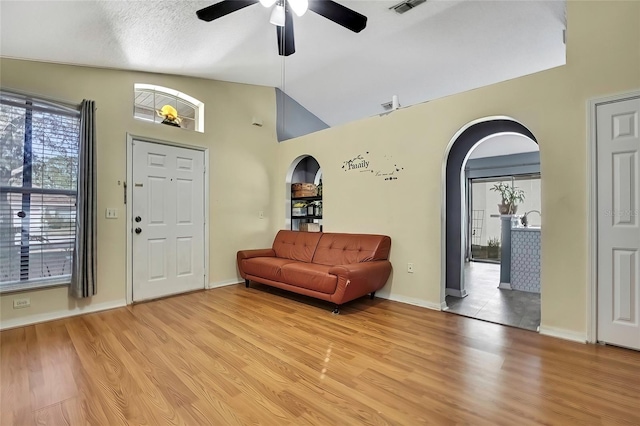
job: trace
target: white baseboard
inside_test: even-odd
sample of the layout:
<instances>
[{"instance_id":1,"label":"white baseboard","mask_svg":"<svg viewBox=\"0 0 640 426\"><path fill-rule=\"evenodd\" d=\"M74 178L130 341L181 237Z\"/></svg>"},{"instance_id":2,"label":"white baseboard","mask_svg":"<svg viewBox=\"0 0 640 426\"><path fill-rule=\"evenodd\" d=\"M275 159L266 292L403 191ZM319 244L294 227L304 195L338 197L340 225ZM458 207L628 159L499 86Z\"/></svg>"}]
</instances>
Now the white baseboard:
<instances>
[{"instance_id":1,"label":"white baseboard","mask_svg":"<svg viewBox=\"0 0 640 426\"><path fill-rule=\"evenodd\" d=\"M563 339L580 343L587 343L587 337L585 333L581 333L569 330L552 327L545 326L541 325L539 331L540 334Z\"/></svg>"},{"instance_id":2,"label":"white baseboard","mask_svg":"<svg viewBox=\"0 0 640 426\"><path fill-rule=\"evenodd\" d=\"M387 297L381 296L379 297L384 298L390 300L395 301L412 305L440 311L446 307L446 303L437 303L409 297L393 295L387 295Z\"/></svg>"},{"instance_id":3,"label":"white baseboard","mask_svg":"<svg viewBox=\"0 0 640 426\"><path fill-rule=\"evenodd\" d=\"M466 290L461 290L449 288L445 288L445 294L449 296L452 296L460 298L466 297L468 294Z\"/></svg>"},{"instance_id":4,"label":"white baseboard","mask_svg":"<svg viewBox=\"0 0 640 426\"><path fill-rule=\"evenodd\" d=\"M4 330L19 327L36 324L40 323L84 314L97 312L126 306L126 299L113 301L87 305L88 306L78 307L68 310L63 310L47 313L30 315L0 322L0 330Z\"/></svg>"},{"instance_id":5,"label":"white baseboard","mask_svg":"<svg viewBox=\"0 0 640 426\"><path fill-rule=\"evenodd\" d=\"M512 290L511 284L509 283L503 283L501 282L498 287L500 289Z\"/></svg>"},{"instance_id":6,"label":"white baseboard","mask_svg":"<svg viewBox=\"0 0 640 426\"><path fill-rule=\"evenodd\" d=\"M218 281L211 283L210 282L207 288L208 289L212 289L227 286L244 282L244 280L240 278L234 278L232 279Z\"/></svg>"}]
</instances>

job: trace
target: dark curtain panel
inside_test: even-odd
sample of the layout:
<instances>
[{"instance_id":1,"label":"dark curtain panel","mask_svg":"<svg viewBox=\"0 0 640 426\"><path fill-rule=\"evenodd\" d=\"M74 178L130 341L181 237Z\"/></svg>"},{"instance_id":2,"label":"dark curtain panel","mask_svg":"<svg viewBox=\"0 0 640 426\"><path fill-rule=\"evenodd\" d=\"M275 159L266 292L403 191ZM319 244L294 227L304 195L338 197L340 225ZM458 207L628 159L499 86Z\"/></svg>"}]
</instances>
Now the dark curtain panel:
<instances>
[{"instance_id":1,"label":"dark curtain panel","mask_svg":"<svg viewBox=\"0 0 640 426\"><path fill-rule=\"evenodd\" d=\"M77 298L91 297L97 293L97 284L96 280L97 268L97 249L96 245L97 233L97 203L96 180L96 141L95 118L95 101L83 100L81 110L78 168L78 185L76 223L76 235L73 259L73 266L70 290L70 294Z\"/></svg>"}]
</instances>

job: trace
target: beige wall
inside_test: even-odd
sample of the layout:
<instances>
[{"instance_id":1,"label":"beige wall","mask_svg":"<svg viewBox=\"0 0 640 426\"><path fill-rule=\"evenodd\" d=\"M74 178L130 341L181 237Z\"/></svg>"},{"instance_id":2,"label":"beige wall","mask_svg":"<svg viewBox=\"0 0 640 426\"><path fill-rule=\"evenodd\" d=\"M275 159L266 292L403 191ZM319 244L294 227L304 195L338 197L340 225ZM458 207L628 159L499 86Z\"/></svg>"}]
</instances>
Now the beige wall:
<instances>
[{"instance_id":1,"label":"beige wall","mask_svg":"<svg viewBox=\"0 0 640 426\"><path fill-rule=\"evenodd\" d=\"M541 147L543 227L542 284L542 326L584 336L586 328L587 259L587 99L640 88L640 2L568 2L567 66L565 66L397 111L387 116L370 118L289 141L276 145L273 125L275 100L271 89L186 78L2 60L1 85L77 102L84 98L96 99L99 110L99 207L101 214L107 206L120 208L120 219L99 221L99 293L91 304L125 299L125 227L121 189L116 182L125 178L125 133L211 147L211 283L234 279L236 249L269 246L275 230L284 227L285 207L285 174L291 162L301 154L313 154L323 167L325 192L324 224L327 231L388 233L393 239L391 260L396 269L381 295L426 306L439 307L441 300L441 222L442 168L446 147L453 135L469 121L488 116L508 115L523 123L536 135ZM132 87L135 81L172 87L194 96L207 104L205 135L135 121L131 117ZM31 315L74 308L76 302L66 297L66 288L26 293L32 298L31 312L11 310L12 295L1 297L2 321L15 319L17 315ZM371 168L387 173L394 164L404 169L397 173L398 180L388 182L372 174L341 170L344 161L363 153L372 162ZM250 127L251 115L259 115L266 122L263 128ZM415 263L415 274L406 273L406 262ZM267 211L267 219L260 221L256 216L259 209Z\"/></svg>"},{"instance_id":2,"label":"beige wall","mask_svg":"<svg viewBox=\"0 0 640 426\"><path fill-rule=\"evenodd\" d=\"M269 211L274 195L270 193L276 165L275 108L274 90L270 88L164 75L89 68L2 59L0 63L0 84L5 88L13 88L62 100L79 103L83 98L95 100L97 105L98 159L98 295L89 300L78 303L67 296L67 287L62 287L0 296L0 319L4 326L20 320L40 319L53 314L82 308L87 309L114 304L125 300L126 258L126 224L123 188L117 184L126 180L126 138L127 134L210 148L210 270L209 283L216 284L237 280L235 254L238 249L254 246L265 246L271 244L273 224L268 223L275 216ZM172 88L193 96L205 103L205 134L198 133L136 120L132 118L133 83L150 83ZM31 307L19 310L12 309L13 297L31 297ZM104 212L107 207L119 209L119 219L105 220ZM251 125L252 115L263 119L264 125L261 129ZM258 210L265 210L266 220L258 219Z\"/></svg>"},{"instance_id":3,"label":"beige wall","mask_svg":"<svg viewBox=\"0 0 640 426\"><path fill-rule=\"evenodd\" d=\"M279 148L280 164L274 190L284 197L284 174L291 161L301 154L313 154L323 169L325 231L385 233L392 237L391 259L394 269L392 278L380 294L427 306L439 307L441 300L441 225L442 167L448 142L463 125L482 117L504 115L512 117L529 128L539 140L541 156L543 223L542 242L542 327L550 332L578 337L586 336L588 279L587 234L587 101L591 98L640 88L640 2L568 2L567 65L535 74L397 111L387 116L370 118L282 143ZM388 169L390 162L404 168L394 181L385 181L368 173L342 171L343 162L360 154L367 155L374 169ZM407 262L415 263L415 274L406 273ZM283 206L277 214L281 217L285 215Z\"/></svg>"}]
</instances>

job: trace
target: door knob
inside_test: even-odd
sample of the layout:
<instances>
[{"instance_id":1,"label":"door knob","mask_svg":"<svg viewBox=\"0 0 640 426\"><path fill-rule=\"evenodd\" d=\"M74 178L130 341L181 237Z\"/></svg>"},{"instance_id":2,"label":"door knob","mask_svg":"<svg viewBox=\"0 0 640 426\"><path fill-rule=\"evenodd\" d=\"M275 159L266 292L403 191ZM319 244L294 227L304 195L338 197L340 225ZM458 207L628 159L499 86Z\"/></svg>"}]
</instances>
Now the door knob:
<instances>
[{"instance_id":1,"label":"door knob","mask_svg":"<svg viewBox=\"0 0 640 426\"><path fill-rule=\"evenodd\" d=\"M135 232L136 234L140 234L142 232L141 228L137 227L135 230Z\"/></svg>"},{"instance_id":2,"label":"door knob","mask_svg":"<svg viewBox=\"0 0 640 426\"><path fill-rule=\"evenodd\" d=\"M140 216L136 216L134 220L136 221L134 222L139 222L141 221L141 217Z\"/></svg>"}]
</instances>

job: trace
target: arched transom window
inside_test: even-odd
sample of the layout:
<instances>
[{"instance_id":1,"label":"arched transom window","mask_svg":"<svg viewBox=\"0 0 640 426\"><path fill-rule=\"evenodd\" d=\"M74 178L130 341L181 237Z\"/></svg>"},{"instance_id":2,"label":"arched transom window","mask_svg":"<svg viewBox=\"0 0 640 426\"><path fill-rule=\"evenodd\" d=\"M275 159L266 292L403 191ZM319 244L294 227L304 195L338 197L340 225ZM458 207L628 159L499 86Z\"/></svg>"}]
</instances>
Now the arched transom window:
<instances>
[{"instance_id":1,"label":"arched transom window","mask_svg":"<svg viewBox=\"0 0 640 426\"><path fill-rule=\"evenodd\" d=\"M140 84L138 83L134 85L134 117L138 119L175 126L194 131L204 132L204 103L186 94L176 90L160 86L147 84Z\"/></svg>"}]
</instances>

